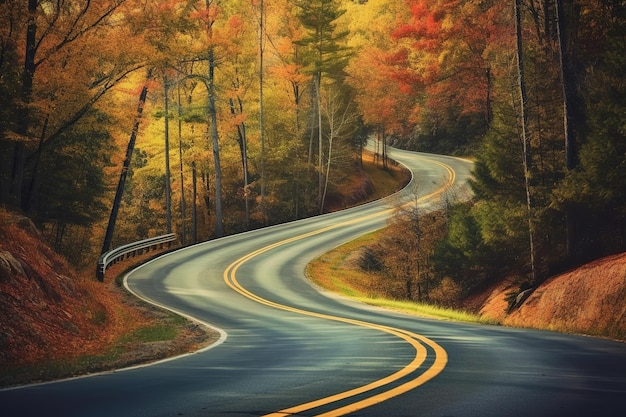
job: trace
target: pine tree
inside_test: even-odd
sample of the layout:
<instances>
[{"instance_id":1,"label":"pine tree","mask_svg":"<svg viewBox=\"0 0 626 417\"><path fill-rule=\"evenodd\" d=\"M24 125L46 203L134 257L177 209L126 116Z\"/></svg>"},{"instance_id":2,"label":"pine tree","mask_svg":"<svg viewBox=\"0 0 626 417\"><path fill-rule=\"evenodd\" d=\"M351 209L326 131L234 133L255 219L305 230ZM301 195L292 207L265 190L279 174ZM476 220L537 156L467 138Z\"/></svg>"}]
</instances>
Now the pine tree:
<instances>
[{"instance_id":1,"label":"pine tree","mask_svg":"<svg viewBox=\"0 0 626 417\"><path fill-rule=\"evenodd\" d=\"M605 10L607 14L602 21L606 35L601 44L603 48L595 48L599 56L588 77L586 87L587 128L584 142L580 148L579 156L579 166L569 171L565 180L556 193L557 206L573 207L579 217L585 220L574 224L576 237L574 254L579 262L626 249L626 177L623 172L626 165L626 130L623 125L626 114L626 85L624 81L626 70L626 7L618 2L611 2Z\"/></svg>"},{"instance_id":2,"label":"pine tree","mask_svg":"<svg viewBox=\"0 0 626 417\"><path fill-rule=\"evenodd\" d=\"M315 129L317 131L318 157L318 210L323 211L324 157L323 144L323 132L321 103L322 85L326 77L332 80L339 81L345 77L344 71L349 57L348 50L342 43L349 32L336 30L336 20L345 13L337 0L314 0L312 1L298 1L297 5L299 9L298 17L306 32L304 38L297 43L303 47L302 59L308 72L312 77L312 94L314 98L312 107L316 112L311 114L316 121L311 123L311 146L313 142Z\"/></svg>"}]
</instances>

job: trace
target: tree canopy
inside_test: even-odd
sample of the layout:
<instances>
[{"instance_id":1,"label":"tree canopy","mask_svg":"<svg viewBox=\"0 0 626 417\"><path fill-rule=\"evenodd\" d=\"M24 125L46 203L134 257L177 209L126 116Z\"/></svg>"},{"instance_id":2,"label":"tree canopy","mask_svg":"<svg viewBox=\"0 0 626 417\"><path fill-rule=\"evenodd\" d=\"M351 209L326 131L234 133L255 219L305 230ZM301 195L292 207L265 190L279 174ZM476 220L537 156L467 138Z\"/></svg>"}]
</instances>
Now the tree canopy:
<instances>
[{"instance_id":1,"label":"tree canopy","mask_svg":"<svg viewBox=\"0 0 626 417\"><path fill-rule=\"evenodd\" d=\"M510 4L492 0L277 0L269 3L257 0L104 0L7 0L0 3L0 203L30 215L61 247L75 233L88 231L100 240L131 132L137 122L137 146L120 209L117 244L165 231L167 227L195 241L324 212L327 198L359 165L360 146L369 134L382 144L383 161L386 143L409 149L474 156L474 203L450 214L448 232L434 256L451 264L470 265L477 275L488 277L504 263L524 274L536 267L538 279L580 261L626 248L625 148L624 58L626 6L622 0L525 0ZM148 93L142 117L135 121L137 101L144 85ZM523 78L526 97L520 97L519 79ZM533 248L528 247L528 234L535 236ZM449 267L439 273L455 278ZM517 3L520 31L515 32ZM154 74L146 85L145 72Z\"/></svg>"}]
</instances>

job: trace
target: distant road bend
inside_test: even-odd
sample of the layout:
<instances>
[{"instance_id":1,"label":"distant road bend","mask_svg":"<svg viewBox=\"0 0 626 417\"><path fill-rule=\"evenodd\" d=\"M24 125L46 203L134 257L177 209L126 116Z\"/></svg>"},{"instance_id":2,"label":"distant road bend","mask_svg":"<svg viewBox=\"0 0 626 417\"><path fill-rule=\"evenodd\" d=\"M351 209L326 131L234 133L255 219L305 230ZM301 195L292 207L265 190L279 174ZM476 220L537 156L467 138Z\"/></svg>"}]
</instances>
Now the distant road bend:
<instances>
[{"instance_id":1,"label":"distant road bend","mask_svg":"<svg viewBox=\"0 0 626 417\"><path fill-rule=\"evenodd\" d=\"M413 183L393 197L344 211L227 237L182 249L141 266L126 277L126 286L138 296L218 329L222 335L220 341L204 351L155 364L83 378L0 391L0 415L7 416L117 416L482 416L598 416L623 415L626 390L626 344L612 341L546 332L464 324L417 318L353 302L317 289L304 278L304 268L312 259L338 245L383 226L397 205L417 201L424 210L437 207L447 189L454 189L453 195L463 197L472 164L457 158L392 150L390 156L414 171Z\"/></svg>"}]
</instances>

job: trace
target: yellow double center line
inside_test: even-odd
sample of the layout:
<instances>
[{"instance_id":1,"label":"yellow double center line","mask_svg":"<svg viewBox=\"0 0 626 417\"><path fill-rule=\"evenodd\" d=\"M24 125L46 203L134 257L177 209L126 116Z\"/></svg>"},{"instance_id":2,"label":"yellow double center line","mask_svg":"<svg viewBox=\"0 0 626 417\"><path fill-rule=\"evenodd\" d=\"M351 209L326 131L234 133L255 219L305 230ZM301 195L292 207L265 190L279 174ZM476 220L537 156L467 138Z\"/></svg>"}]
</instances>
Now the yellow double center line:
<instances>
[{"instance_id":1,"label":"yellow double center line","mask_svg":"<svg viewBox=\"0 0 626 417\"><path fill-rule=\"evenodd\" d=\"M387 390L353 402L316 416L319 417L329 417L340 416L363 409L409 391L423 384L437 375L443 370L447 362L447 353L443 348L433 341L421 335L402 329L321 313L304 310L271 301L254 294L242 286L236 278L236 273L243 264L254 257L278 247L337 228L360 222L365 219L389 214L394 209L388 209L368 216L351 220L329 226L277 242L252 252L240 258L228 266L224 272L224 280L229 287L248 298L261 304L278 309L312 317L355 325L380 331L396 336L404 340L415 349L415 356L405 367L386 377L362 386L330 396L268 414L262 417L283 417L310 410L350 398L391 384L414 373L418 373L415 377L407 382L391 387ZM448 166L438 162L434 162L446 169L449 176L445 184L434 192L422 197L418 201L426 200L442 193L454 182L455 176L454 171ZM419 369L426 359L428 352L426 346L430 347L435 355L434 361L427 369L420 373Z\"/></svg>"}]
</instances>

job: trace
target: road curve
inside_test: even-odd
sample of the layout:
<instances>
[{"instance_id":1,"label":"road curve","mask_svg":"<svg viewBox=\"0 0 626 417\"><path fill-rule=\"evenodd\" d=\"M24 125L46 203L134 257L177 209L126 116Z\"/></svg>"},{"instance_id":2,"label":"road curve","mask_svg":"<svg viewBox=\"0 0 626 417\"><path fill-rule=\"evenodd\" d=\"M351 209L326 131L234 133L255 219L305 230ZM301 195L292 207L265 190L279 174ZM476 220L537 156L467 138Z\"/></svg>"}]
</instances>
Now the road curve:
<instances>
[{"instance_id":1,"label":"road curve","mask_svg":"<svg viewBox=\"0 0 626 417\"><path fill-rule=\"evenodd\" d=\"M471 164L455 158L393 151L392 157L408 166L414 173L414 184L394 197L349 210L220 239L180 250L146 264L127 276L126 286L138 296L218 328L223 338L210 349L154 365L59 382L0 391L0 416L58 415L63 416L323 416L345 415L374 416L581 416L622 415L626 381L626 345L606 340L545 332L453 323L412 317L360 304L316 290L303 276L304 267L314 257L361 234L382 227L396 205L417 200L426 209L439 205L445 189L454 188L453 195L462 197Z\"/></svg>"}]
</instances>

